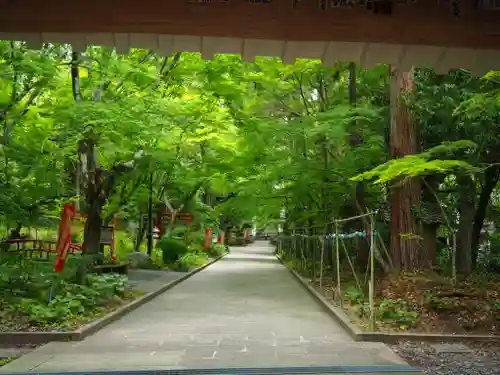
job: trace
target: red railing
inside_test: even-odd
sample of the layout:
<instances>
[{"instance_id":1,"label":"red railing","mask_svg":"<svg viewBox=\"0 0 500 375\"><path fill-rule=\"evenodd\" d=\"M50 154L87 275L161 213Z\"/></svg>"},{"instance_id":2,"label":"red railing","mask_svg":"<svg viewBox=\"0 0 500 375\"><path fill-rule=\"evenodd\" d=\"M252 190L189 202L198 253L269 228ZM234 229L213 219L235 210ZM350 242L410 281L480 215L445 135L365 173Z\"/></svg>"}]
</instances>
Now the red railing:
<instances>
[{"instance_id":1,"label":"red railing","mask_svg":"<svg viewBox=\"0 0 500 375\"><path fill-rule=\"evenodd\" d=\"M32 255L36 252L42 254L57 254L57 241L42 240L30 239L10 239L8 240L0 241L0 249L7 253L24 253L24 255ZM80 244L71 243L68 251L69 254L80 253L82 252L82 248Z\"/></svg>"}]
</instances>

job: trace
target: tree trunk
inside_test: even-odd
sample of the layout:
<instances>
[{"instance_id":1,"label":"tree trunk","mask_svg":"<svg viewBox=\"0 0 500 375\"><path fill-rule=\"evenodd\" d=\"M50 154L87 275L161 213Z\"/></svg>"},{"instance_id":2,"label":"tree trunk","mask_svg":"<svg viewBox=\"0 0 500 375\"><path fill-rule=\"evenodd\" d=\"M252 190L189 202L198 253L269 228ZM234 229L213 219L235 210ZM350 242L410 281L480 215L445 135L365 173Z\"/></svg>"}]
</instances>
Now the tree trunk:
<instances>
[{"instance_id":1,"label":"tree trunk","mask_svg":"<svg viewBox=\"0 0 500 375\"><path fill-rule=\"evenodd\" d=\"M87 212L88 217L85 226L84 235L84 239L83 248L86 255L94 255L100 253L100 245L102 225L101 209L100 205L95 203L88 207Z\"/></svg>"},{"instance_id":2,"label":"tree trunk","mask_svg":"<svg viewBox=\"0 0 500 375\"><path fill-rule=\"evenodd\" d=\"M102 225L101 209L103 204L100 198L101 193L100 188L100 177L97 171L94 150L94 142L89 136L79 142L77 155L79 156L78 164L82 162L82 159L87 163L84 169L86 173L86 185L85 200L87 211L87 219L84 230L84 241L82 247L85 255L93 255L98 254L100 246L101 231ZM78 103L82 101L80 93L79 78L79 53L73 51L70 70L72 81L72 91L74 100ZM77 191L79 194L81 180L77 179ZM81 154L84 158L80 158Z\"/></svg>"},{"instance_id":3,"label":"tree trunk","mask_svg":"<svg viewBox=\"0 0 500 375\"><path fill-rule=\"evenodd\" d=\"M390 226L391 238L391 252L395 270L417 270L421 268L419 252L421 247L419 234L420 230L412 212L414 207L418 207L420 203L421 188L420 179L411 179L404 182L396 181L391 187L390 195L391 207L391 222ZM412 88L412 72L402 72L395 68L391 68L391 119L390 152L391 158L400 158L408 154L414 154L420 152L420 142L415 124L410 119L408 111L401 94Z\"/></svg>"},{"instance_id":4,"label":"tree trunk","mask_svg":"<svg viewBox=\"0 0 500 375\"><path fill-rule=\"evenodd\" d=\"M500 168L497 166L492 166L494 167L487 168L485 172L485 177L484 184L481 191L475 214L471 238L471 259L473 268L476 267L480 241L480 236L484 223L491 195L497 184L499 177Z\"/></svg>"},{"instance_id":5,"label":"tree trunk","mask_svg":"<svg viewBox=\"0 0 500 375\"><path fill-rule=\"evenodd\" d=\"M437 236L439 224L435 223L422 223L422 238L423 236L422 245L422 249L421 264L424 269L432 269L436 265L437 251Z\"/></svg>"},{"instance_id":6,"label":"tree trunk","mask_svg":"<svg viewBox=\"0 0 500 375\"><path fill-rule=\"evenodd\" d=\"M134 252L138 252L140 251L140 247L145 236L147 228L147 225L142 215L141 218L137 232L136 238L134 246Z\"/></svg>"},{"instance_id":7,"label":"tree trunk","mask_svg":"<svg viewBox=\"0 0 500 375\"><path fill-rule=\"evenodd\" d=\"M439 227L444 218L442 218L441 202L438 201L435 195L439 188L440 183L443 181L443 177L438 175L425 176L422 185L422 210L424 215L422 224L422 236L423 238L421 252L421 261L425 268L432 268L436 265L437 251L437 236Z\"/></svg>"},{"instance_id":8,"label":"tree trunk","mask_svg":"<svg viewBox=\"0 0 500 375\"><path fill-rule=\"evenodd\" d=\"M86 204L87 220L85 225L84 234L83 250L86 255L94 255L99 254L100 246L101 233L103 221L101 211L105 203L105 194L102 185L102 171L97 168L97 162L95 152L95 144L91 136L88 136L85 141L85 147L87 163L87 178L85 202Z\"/></svg>"},{"instance_id":9,"label":"tree trunk","mask_svg":"<svg viewBox=\"0 0 500 375\"><path fill-rule=\"evenodd\" d=\"M459 188L458 206L459 220L457 236L457 244L455 258L457 274L467 276L471 274L472 270L471 247L473 220L474 222L475 194L475 183L471 176L463 175L458 177L457 181Z\"/></svg>"}]
</instances>

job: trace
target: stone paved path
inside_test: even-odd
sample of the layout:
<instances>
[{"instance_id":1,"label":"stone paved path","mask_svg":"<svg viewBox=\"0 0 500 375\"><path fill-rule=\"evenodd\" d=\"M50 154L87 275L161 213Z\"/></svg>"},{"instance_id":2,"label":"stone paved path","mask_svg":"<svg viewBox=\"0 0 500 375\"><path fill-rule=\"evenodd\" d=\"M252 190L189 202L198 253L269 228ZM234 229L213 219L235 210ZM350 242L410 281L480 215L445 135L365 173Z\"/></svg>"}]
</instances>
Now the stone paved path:
<instances>
[{"instance_id":1,"label":"stone paved path","mask_svg":"<svg viewBox=\"0 0 500 375\"><path fill-rule=\"evenodd\" d=\"M270 247L262 242L243 248L233 248L231 254L135 311L83 341L76 343L52 343L36 350L0 369L0 373L12 371L67 371L163 369L168 368L195 368L350 365L377 365L406 364L384 344L353 342L339 326L333 321L275 258Z\"/></svg>"}]
</instances>

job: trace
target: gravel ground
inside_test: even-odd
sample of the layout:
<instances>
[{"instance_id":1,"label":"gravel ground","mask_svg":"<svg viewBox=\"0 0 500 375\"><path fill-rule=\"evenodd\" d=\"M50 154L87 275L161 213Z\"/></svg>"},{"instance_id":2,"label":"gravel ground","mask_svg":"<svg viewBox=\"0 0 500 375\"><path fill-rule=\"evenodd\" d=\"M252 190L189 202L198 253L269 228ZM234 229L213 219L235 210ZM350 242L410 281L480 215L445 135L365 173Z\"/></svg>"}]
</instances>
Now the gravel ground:
<instances>
[{"instance_id":1,"label":"gravel ground","mask_svg":"<svg viewBox=\"0 0 500 375\"><path fill-rule=\"evenodd\" d=\"M425 374L442 375L496 375L500 374L500 345L496 344L465 344L471 352L449 353L437 353L432 344L408 342L392 345L392 349L413 366L422 369Z\"/></svg>"}]
</instances>

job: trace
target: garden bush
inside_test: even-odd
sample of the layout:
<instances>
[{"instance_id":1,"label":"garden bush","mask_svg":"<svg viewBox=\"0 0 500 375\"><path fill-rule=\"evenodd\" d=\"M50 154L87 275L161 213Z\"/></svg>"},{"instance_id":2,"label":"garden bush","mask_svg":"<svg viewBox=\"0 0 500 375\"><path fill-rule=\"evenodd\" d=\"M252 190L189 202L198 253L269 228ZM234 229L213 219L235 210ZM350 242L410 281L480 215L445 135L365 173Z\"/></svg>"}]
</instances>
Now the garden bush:
<instances>
[{"instance_id":1,"label":"garden bush","mask_svg":"<svg viewBox=\"0 0 500 375\"><path fill-rule=\"evenodd\" d=\"M77 321L92 317L101 311L105 311L107 306L117 304L130 293L127 283L127 278L123 275L107 274L105 275L89 275L87 285L81 285L69 283L63 280L58 283L55 295L51 301L32 298L21 298L14 303L10 305L10 310L14 313L20 313L24 315L33 326L50 326L69 327Z\"/></svg>"},{"instance_id":2,"label":"garden bush","mask_svg":"<svg viewBox=\"0 0 500 375\"><path fill-rule=\"evenodd\" d=\"M181 272L188 272L204 265L209 262L208 254L201 252L190 252L185 254L176 262L175 269Z\"/></svg>"},{"instance_id":3,"label":"garden bush","mask_svg":"<svg viewBox=\"0 0 500 375\"><path fill-rule=\"evenodd\" d=\"M4 262L0 266L0 308L3 312L2 326L17 330L25 330L33 327L66 329L70 328L99 314L107 312L112 307L129 297L132 297L132 292L128 285L128 280L126 276L112 274L98 275L88 274L83 285L74 282L74 274L78 263L77 259L69 258L63 273L55 274L52 270L53 262L39 262L26 259L17 263L12 263L10 259L3 258ZM53 287L53 298L49 301L51 287Z\"/></svg>"},{"instance_id":4,"label":"garden bush","mask_svg":"<svg viewBox=\"0 0 500 375\"><path fill-rule=\"evenodd\" d=\"M178 227L174 227L170 233L170 237L173 238L179 239L184 238L187 228L184 226L176 226Z\"/></svg>"},{"instance_id":5,"label":"garden bush","mask_svg":"<svg viewBox=\"0 0 500 375\"><path fill-rule=\"evenodd\" d=\"M188 236L188 241L190 245L196 244L197 245L203 246L204 240L204 231L200 230L198 231L194 231L189 233Z\"/></svg>"},{"instance_id":6,"label":"garden bush","mask_svg":"<svg viewBox=\"0 0 500 375\"><path fill-rule=\"evenodd\" d=\"M231 246L244 246L247 244L243 237L239 238L230 238L227 242L228 245Z\"/></svg>"},{"instance_id":7,"label":"garden bush","mask_svg":"<svg viewBox=\"0 0 500 375\"><path fill-rule=\"evenodd\" d=\"M380 303L378 310L379 314L379 318L383 321L390 324L395 327L405 330L415 326L418 321L418 313L408 308L405 304L398 301L385 300Z\"/></svg>"},{"instance_id":8,"label":"garden bush","mask_svg":"<svg viewBox=\"0 0 500 375\"><path fill-rule=\"evenodd\" d=\"M115 231L116 239L116 252L118 259L123 260L127 259L130 254L134 251L134 243L133 239L128 232L124 231Z\"/></svg>"},{"instance_id":9,"label":"garden bush","mask_svg":"<svg viewBox=\"0 0 500 375\"><path fill-rule=\"evenodd\" d=\"M205 251L203 245L201 244L196 243L192 243L188 246L189 252L203 252Z\"/></svg>"},{"instance_id":10,"label":"garden bush","mask_svg":"<svg viewBox=\"0 0 500 375\"><path fill-rule=\"evenodd\" d=\"M184 255L190 251L183 241L164 236L160 240L157 245L161 250L163 262L165 265L172 264L176 262Z\"/></svg>"},{"instance_id":11,"label":"garden bush","mask_svg":"<svg viewBox=\"0 0 500 375\"><path fill-rule=\"evenodd\" d=\"M216 258L222 255L227 251L225 245L218 243L214 243L210 248L208 251L208 253L211 257Z\"/></svg>"}]
</instances>

